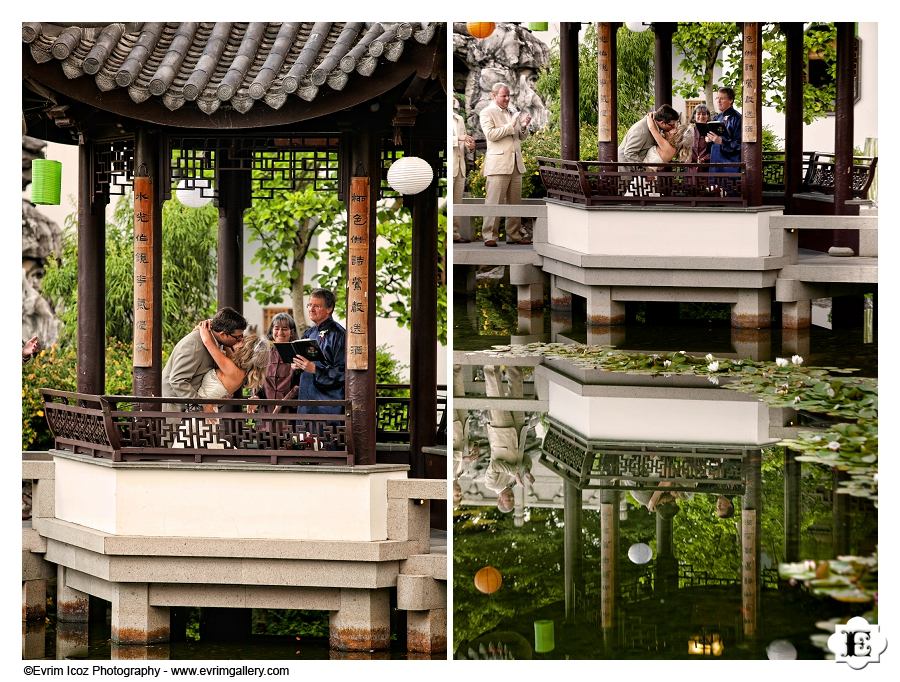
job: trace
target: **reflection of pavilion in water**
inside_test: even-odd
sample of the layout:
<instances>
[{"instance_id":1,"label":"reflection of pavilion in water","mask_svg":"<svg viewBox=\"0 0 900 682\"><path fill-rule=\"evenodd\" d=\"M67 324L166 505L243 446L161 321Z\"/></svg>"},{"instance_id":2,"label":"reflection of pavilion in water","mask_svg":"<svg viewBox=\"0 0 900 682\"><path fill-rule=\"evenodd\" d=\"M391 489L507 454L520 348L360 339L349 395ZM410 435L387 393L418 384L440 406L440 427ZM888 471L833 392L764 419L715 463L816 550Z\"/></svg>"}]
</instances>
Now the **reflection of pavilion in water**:
<instances>
[{"instance_id":1,"label":"reflection of pavilion in water","mask_svg":"<svg viewBox=\"0 0 900 682\"><path fill-rule=\"evenodd\" d=\"M764 566L761 554L762 484L761 466L763 450L782 438L796 434L796 411L770 407L751 396L714 386L702 377L656 377L582 369L564 360L523 357L491 358L475 353L458 357L455 407L470 410L506 408L546 413L537 430L543 434L539 461L533 462L534 485L517 489L516 526L527 520L526 507L562 507L564 523L563 568L566 622L586 620L600 625L605 643L612 648L683 652L684 641L691 641L696 653L717 654L725 641L738 642L759 634L763 591L777 586L776 568ZM642 566L629 563L620 531L620 517L628 508L625 495L639 491L661 490L729 497L739 508L740 572L717 576L681 561L674 540L672 515L657 511L655 522L656 557ZM462 362L486 362L532 365L533 381L525 383L520 397L481 397L477 371ZM800 463L786 450L784 473L784 561L800 559ZM599 580L585 581L585 573L596 573L596 566L585 567L582 518L585 508L599 511ZM834 513L833 544L836 553L849 552L847 496L833 495ZM496 501L471 472L459 476L463 505L491 505ZM717 594L715 608L704 607L696 588Z\"/></svg>"}]
</instances>

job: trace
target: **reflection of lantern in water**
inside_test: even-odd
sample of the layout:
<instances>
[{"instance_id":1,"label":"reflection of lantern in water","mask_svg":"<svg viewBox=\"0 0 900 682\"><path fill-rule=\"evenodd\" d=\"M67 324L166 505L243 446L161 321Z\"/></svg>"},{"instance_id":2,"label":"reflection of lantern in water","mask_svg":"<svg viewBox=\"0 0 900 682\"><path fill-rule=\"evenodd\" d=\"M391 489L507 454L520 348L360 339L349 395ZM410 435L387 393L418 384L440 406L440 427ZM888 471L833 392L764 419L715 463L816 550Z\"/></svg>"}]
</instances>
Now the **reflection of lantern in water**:
<instances>
[{"instance_id":1,"label":"reflection of lantern in water","mask_svg":"<svg viewBox=\"0 0 900 682\"><path fill-rule=\"evenodd\" d=\"M724 646L718 633L704 633L693 635L688 641L688 655L721 656L724 650Z\"/></svg>"},{"instance_id":2,"label":"reflection of lantern in water","mask_svg":"<svg viewBox=\"0 0 900 682\"><path fill-rule=\"evenodd\" d=\"M466 26L469 34L476 38L481 39L488 37L494 30L497 25L493 22L467 22Z\"/></svg>"},{"instance_id":3,"label":"reflection of lantern in water","mask_svg":"<svg viewBox=\"0 0 900 682\"><path fill-rule=\"evenodd\" d=\"M495 568L491 566L485 566L475 573L474 580L475 586L481 592L487 594L491 594L497 591L500 587L502 583L502 577L499 571Z\"/></svg>"},{"instance_id":4,"label":"reflection of lantern in water","mask_svg":"<svg viewBox=\"0 0 900 682\"><path fill-rule=\"evenodd\" d=\"M791 642L787 640L780 639L772 641L767 647L766 651L768 660L797 660L797 650Z\"/></svg>"},{"instance_id":5,"label":"reflection of lantern in water","mask_svg":"<svg viewBox=\"0 0 900 682\"><path fill-rule=\"evenodd\" d=\"M645 543L635 543L628 548L628 557L631 562L639 565L648 563L652 557L652 549Z\"/></svg>"}]
</instances>

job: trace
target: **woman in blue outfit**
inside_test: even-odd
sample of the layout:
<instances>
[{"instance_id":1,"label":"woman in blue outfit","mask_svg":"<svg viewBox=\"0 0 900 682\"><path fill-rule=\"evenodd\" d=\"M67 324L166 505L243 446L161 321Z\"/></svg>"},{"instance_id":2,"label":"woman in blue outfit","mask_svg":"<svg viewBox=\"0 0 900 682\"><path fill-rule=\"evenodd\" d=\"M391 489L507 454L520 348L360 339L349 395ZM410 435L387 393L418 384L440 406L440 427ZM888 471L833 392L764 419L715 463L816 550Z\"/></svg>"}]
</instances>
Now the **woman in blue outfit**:
<instances>
[{"instance_id":1,"label":"woman in blue outfit","mask_svg":"<svg viewBox=\"0 0 900 682\"><path fill-rule=\"evenodd\" d=\"M317 289L312 292L307 308L309 319L314 325L304 331L302 339L317 339L323 355L322 360L312 361L296 355L291 366L300 371L299 400L345 400L346 330L331 317L336 303L334 294L326 289ZM301 406L297 412L309 414L342 414L344 409L340 406L327 406L305 407Z\"/></svg>"}]
</instances>

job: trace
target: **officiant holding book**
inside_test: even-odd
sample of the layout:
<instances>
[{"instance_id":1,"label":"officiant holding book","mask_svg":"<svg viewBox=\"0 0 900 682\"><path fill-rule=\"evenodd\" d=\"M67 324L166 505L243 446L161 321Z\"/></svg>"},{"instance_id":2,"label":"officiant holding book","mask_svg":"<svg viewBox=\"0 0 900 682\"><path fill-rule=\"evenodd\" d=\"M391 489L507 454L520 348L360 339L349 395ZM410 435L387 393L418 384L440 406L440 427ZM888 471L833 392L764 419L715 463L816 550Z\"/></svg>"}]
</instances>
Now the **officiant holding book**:
<instances>
[{"instance_id":1,"label":"officiant holding book","mask_svg":"<svg viewBox=\"0 0 900 682\"><path fill-rule=\"evenodd\" d=\"M318 341L319 354L311 354L312 359L299 355L294 357L290 367L300 372L299 391L299 400L345 400L346 330L332 318L335 305L335 295L328 289L317 289L312 292L307 308L308 316L313 325L304 331L302 338ZM340 414L344 410L339 406L321 406L312 408L299 408L298 412L322 414Z\"/></svg>"}]
</instances>

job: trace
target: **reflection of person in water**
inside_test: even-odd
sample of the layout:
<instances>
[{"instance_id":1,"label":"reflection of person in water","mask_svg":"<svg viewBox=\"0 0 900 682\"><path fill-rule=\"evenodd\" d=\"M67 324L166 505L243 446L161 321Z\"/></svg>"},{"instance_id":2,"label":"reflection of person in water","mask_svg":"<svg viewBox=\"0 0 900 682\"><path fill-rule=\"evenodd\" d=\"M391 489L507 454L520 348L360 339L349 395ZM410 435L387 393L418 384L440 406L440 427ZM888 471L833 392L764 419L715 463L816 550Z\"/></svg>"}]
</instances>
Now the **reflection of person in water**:
<instances>
[{"instance_id":1,"label":"reflection of person in water","mask_svg":"<svg viewBox=\"0 0 900 682\"><path fill-rule=\"evenodd\" d=\"M672 483L668 481L661 481L656 490L634 490L630 491L633 498L650 512L657 512L664 517L672 517L678 510L678 499L688 500L692 497L693 493L680 491L666 490Z\"/></svg>"},{"instance_id":2,"label":"reflection of person in water","mask_svg":"<svg viewBox=\"0 0 900 682\"><path fill-rule=\"evenodd\" d=\"M531 459L525 452L525 445L528 432L531 427L526 421L522 412L492 409L490 413L490 421L487 425L487 432L490 449L490 461L484 479L485 487L498 494L497 504L499 511L506 513L511 512L514 506L513 486L517 483L524 487L526 480L533 484L534 478L531 472L532 464ZM486 391L488 397L522 398L524 394L524 388L521 368L511 366L505 367L509 386L505 387L501 384L503 367L489 365L484 368Z\"/></svg>"}]
</instances>

